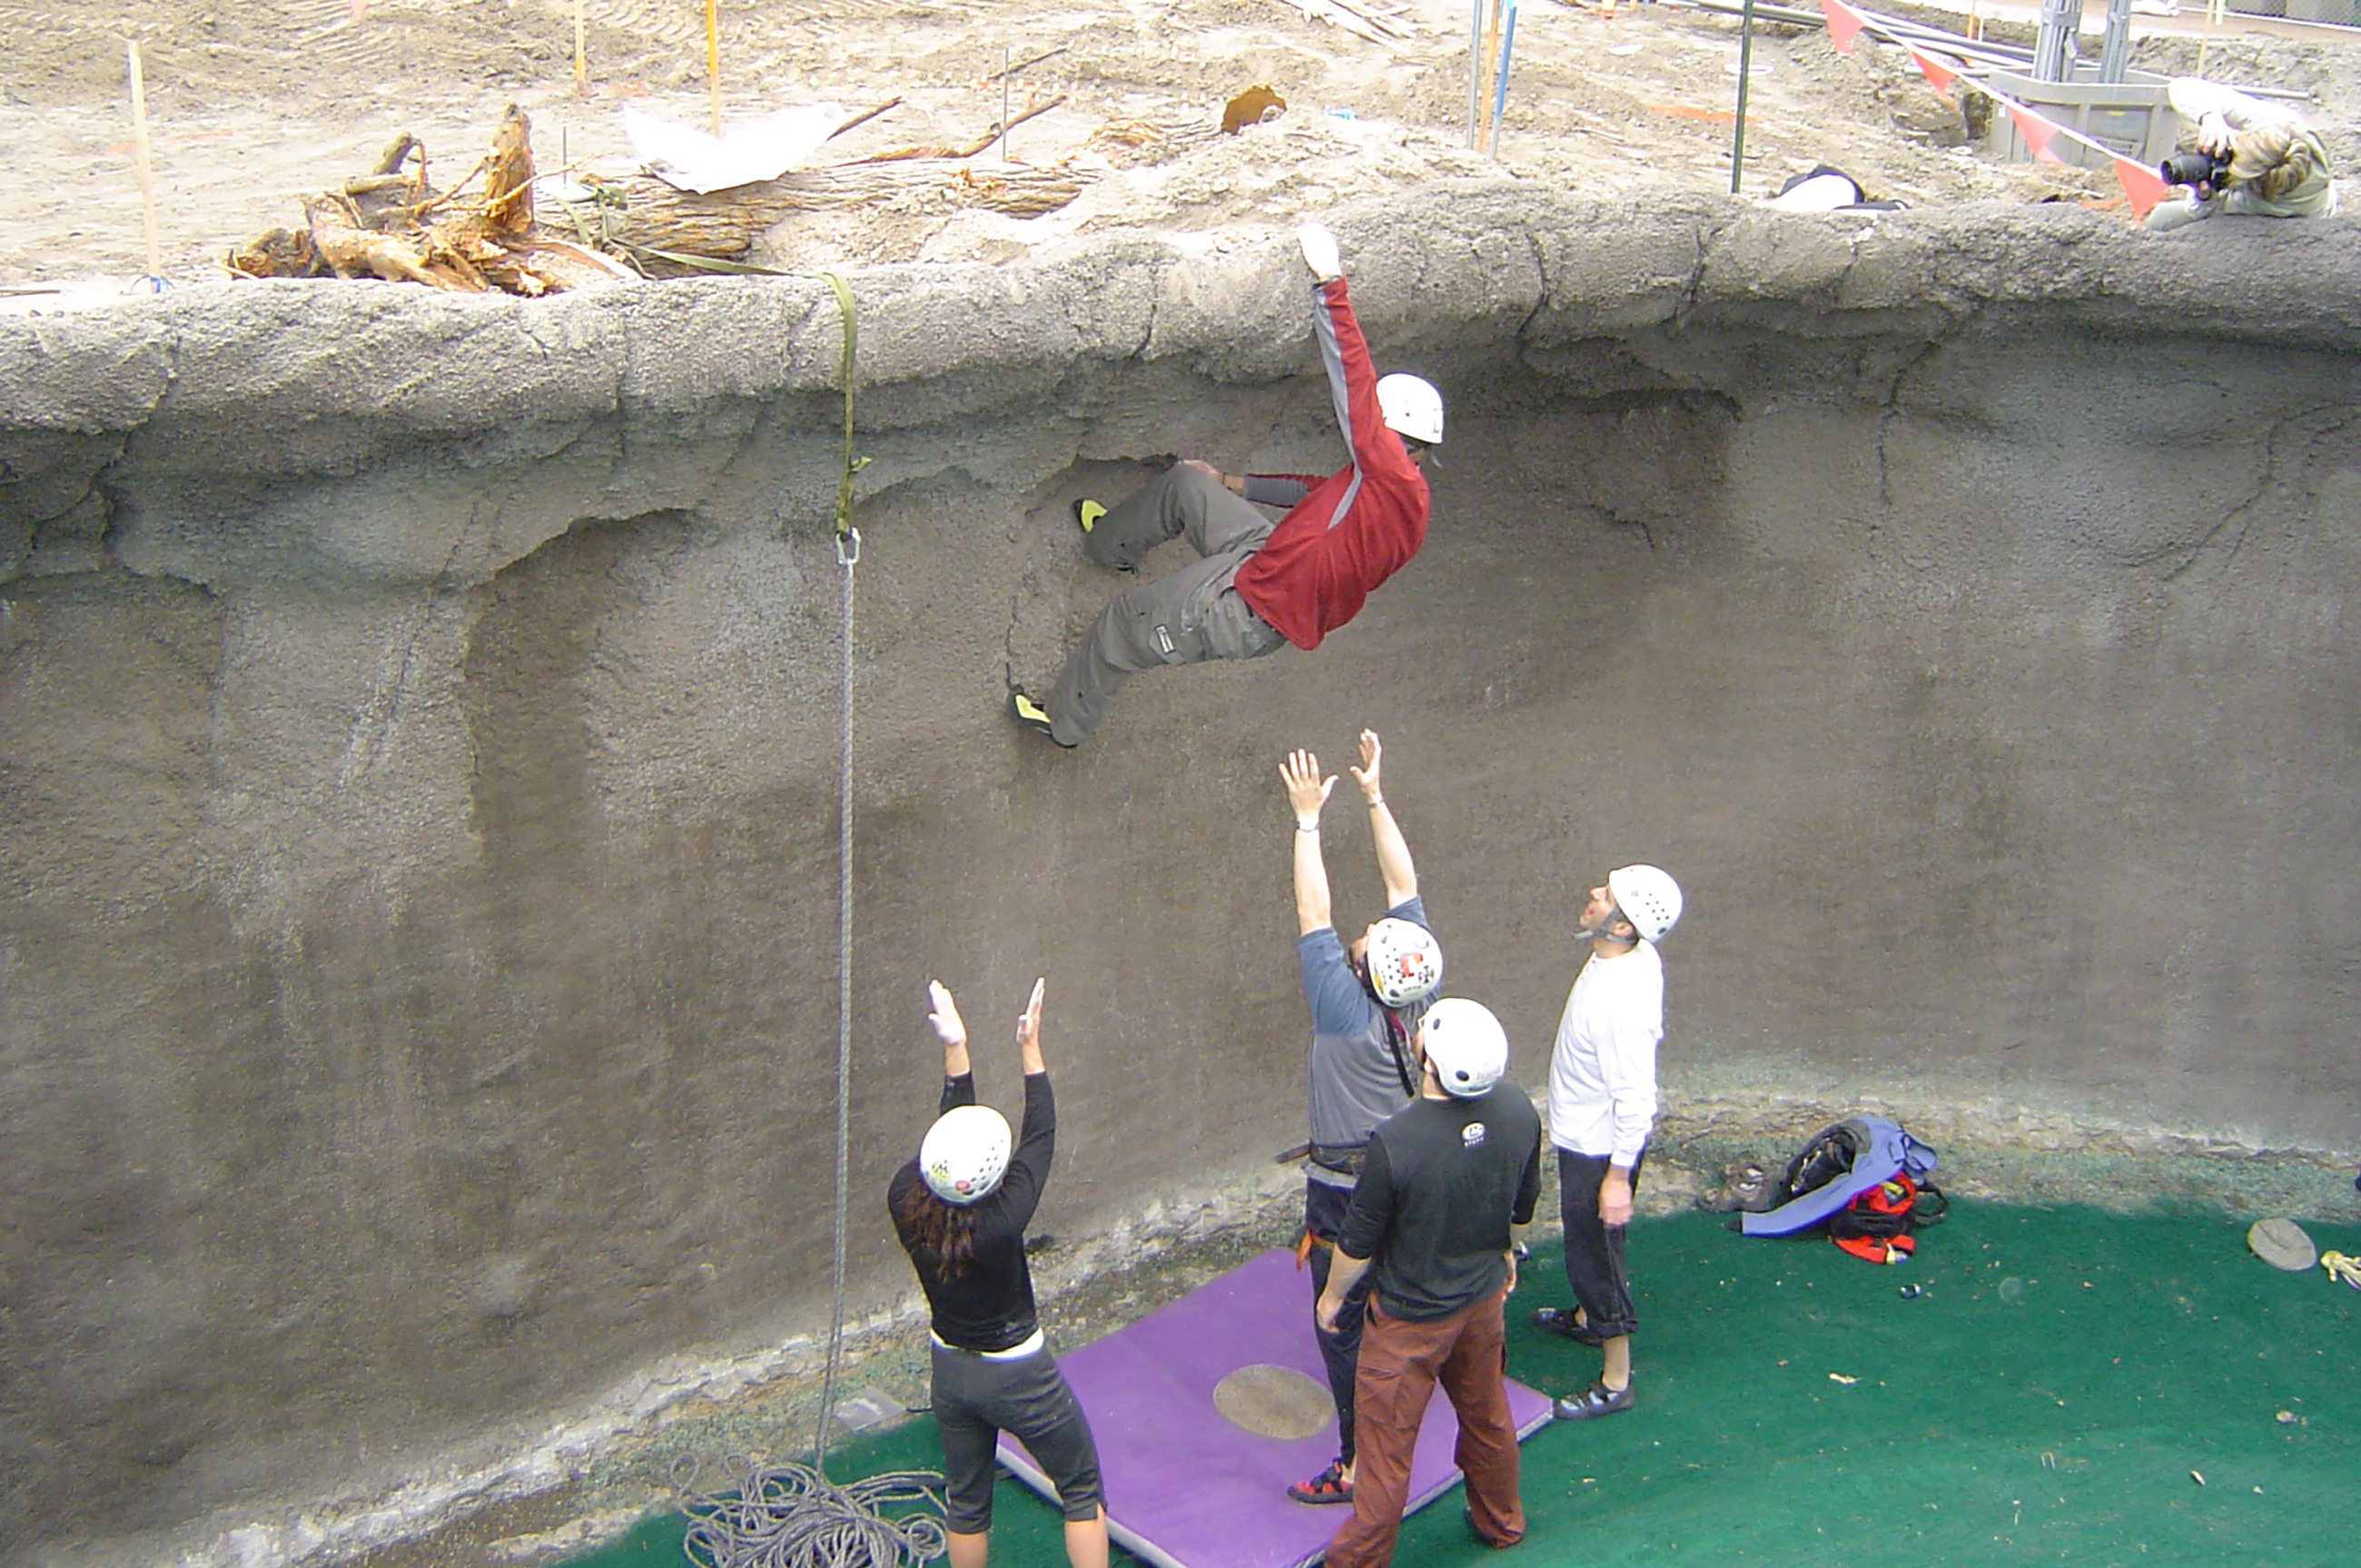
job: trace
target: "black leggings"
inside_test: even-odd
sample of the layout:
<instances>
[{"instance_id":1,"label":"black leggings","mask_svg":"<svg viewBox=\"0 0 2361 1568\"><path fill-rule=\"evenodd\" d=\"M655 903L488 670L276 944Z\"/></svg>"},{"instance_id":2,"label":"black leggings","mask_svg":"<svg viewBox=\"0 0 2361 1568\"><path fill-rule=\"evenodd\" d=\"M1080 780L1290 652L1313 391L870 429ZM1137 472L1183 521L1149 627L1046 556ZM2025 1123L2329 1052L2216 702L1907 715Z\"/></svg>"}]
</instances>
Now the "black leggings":
<instances>
[{"instance_id":1,"label":"black leggings","mask_svg":"<svg viewBox=\"0 0 2361 1568\"><path fill-rule=\"evenodd\" d=\"M1087 1520L1097 1516L1104 1496L1094 1440L1078 1401L1047 1348L1014 1360L998 1361L937 1343L932 1348L932 1400L945 1461L946 1524L961 1534L981 1533L991 1527L997 1437L1004 1430L1016 1437L1056 1486L1066 1519Z\"/></svg>"}]
</instances>

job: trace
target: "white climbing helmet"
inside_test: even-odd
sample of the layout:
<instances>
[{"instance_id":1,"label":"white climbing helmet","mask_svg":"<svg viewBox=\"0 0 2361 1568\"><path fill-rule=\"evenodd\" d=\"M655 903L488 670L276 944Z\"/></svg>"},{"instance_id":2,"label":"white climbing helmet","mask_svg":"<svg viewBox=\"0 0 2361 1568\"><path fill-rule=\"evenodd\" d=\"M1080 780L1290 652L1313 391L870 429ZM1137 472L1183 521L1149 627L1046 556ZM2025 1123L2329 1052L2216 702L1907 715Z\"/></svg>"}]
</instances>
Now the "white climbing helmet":
<instances>
[{"instance_id":1,"label":"white climbing helmet","mask_svg":"<svg viewBox=\"0 0 2361 1568\"><path fill-rule=\"evenodd\" d=\"M1641 938L1654 943L1678 921L1684 909L1684 897L1678 885L1669 874L1652 865L1637 864L1611 871L1607 880L1610 894Z\"/></svg>"},{"instance_id":2,"label":"white climbing helmet","mask_svg":"<svg viewBox=\"0 0 2361 1568\"><path fill-rule=\"evenodd\" d=\"M1401 918L1387 917L1377 922L1367 930L1366 962L1370 989L1384 1005L1399 1008L1424 1000L1435 991L1443 978L1443 958L1433 935L1423 927Z\"/></svg>"},{"instance_id":3,"label":"white climbing helmet","mask_svg":"<svg viewBox=\"0 0 2361 1568\"><path fill-rule=\"evenodd\" d=\"M978 1202L997 1189L1008 1165L1013 1142L1008 1124L999 1112L979 1104L956 1107L941 1115L925 1135L919 1156L920 1173L928 1188L945 1201L963 1206Z\"/></svg>"},{"instance_id":4,"label":"white climbing helmet","mask_svg":"<svg viewBox=\"0 0 2361 1568\"><path fill-rule=\"evenodd\" d=\"M1420 1028L1420 1042L1442 1088L1453 1097L1474 1098L1490 1091L1505 1073L1510 1048L1503 1029L1493 1013L1481 1003L1464 998L1446 998L1436 1002L1425 1014Z\"/></svg>"},{"instance_id":5,"label":"white climbing helmet","mask_svg":"<svg viewBox=\"0 0 2361 1568\"><path fill-rule=\"evenodd\" d=\"M1384 424L1404 437L1430 444L1441 442L1444 424L1441 393L1431 383L1414 375L1397 373L1380 377L1376 389Z\"/></svg>"}]
</instances>

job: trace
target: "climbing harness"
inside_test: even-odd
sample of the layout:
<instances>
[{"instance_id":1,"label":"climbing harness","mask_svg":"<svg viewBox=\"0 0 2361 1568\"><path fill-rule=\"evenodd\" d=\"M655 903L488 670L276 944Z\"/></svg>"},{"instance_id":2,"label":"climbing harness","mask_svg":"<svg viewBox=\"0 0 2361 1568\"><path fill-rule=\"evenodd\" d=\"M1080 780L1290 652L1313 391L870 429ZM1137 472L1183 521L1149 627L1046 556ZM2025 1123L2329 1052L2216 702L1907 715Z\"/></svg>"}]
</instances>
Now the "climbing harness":
<instances>
[{"instance_id":1,"label":"climbing harness","mask_svg":"<svg viewBox=\"0 0 2361 1568\"><path fill-rule=\"evenodd\" d=\"M683 1551L700 1568L914 1568L948 1550L938 1472L890 1472L840 1486L827 1478L825 1465L842 1350L849 1194L852 899L852 637L854 623L854 568L860 558L861 537L852 521L852 478L868 461L852 455L857 313L853 293L843 277L828 273L842 317L843 453L833 532L840 581L838 832L839 966L830 1321L811 1464L761 1465L735 1454L722 1462L736 1486L718 1494L692 1491L696 1461L686 1455L673 1472L676 1507L690 1519ZM880 1510L892 1503L931 1508L888 1519Z\"/></svg>"}]
</instances>

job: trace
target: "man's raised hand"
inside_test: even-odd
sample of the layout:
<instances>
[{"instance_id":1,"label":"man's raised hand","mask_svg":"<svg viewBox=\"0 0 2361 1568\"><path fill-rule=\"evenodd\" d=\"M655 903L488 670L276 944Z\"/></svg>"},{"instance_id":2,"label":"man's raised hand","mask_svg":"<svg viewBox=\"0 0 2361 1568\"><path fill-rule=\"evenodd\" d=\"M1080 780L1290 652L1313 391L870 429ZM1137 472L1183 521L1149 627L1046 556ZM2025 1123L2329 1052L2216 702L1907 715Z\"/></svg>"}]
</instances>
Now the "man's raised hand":
<instances>
[{"instance_id":1,"label":"man's raised hand","mask_svg":"<svg viewBox=\"0 0 2361 1568\"><path fill-rule=\"evenodd\" d=\"M1355 780L1362 790L1367 802L1373 806L1382 800L1380 772L1381 759L1381 742L1374 730L1364 729L1359 736L1360 765L1349 769Z\"/></svg>"},{"instance_id":2,"label":"man's raised hand","mask_svg":"<svg viewBox=\"0 0 2361 1568\"><path fill-rule=\"evenodd\" d=\"M1320 282L1343 277L1340 250L1335 236L1323 225L1315 222L1300 225L1296 234L1305 262Z\"/></svg>"},{"instance_id":3,"label":"man's raised hand","mask_svg":"<svg viewBox=\"0 0 2361 1568\"><path fill-rule=\"evenodd\" d=\"M1322 778L1316 755L1310 751L1298 749L1282 762L1280 772L1290 803L1299 820L1308 817L1316 819L1335 783L1334 776Z\"/></svg>"}]
</instances>

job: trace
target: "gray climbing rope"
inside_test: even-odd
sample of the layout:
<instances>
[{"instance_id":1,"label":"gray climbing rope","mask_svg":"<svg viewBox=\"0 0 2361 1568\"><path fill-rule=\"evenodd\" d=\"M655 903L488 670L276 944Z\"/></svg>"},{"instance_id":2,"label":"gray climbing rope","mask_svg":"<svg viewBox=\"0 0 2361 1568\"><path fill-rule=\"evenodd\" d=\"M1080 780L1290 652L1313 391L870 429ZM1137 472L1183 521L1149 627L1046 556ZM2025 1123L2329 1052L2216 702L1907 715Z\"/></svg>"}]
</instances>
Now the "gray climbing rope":
<instances>
[{"instance_id":1,"label":"gray climbing rope","mask_svg":"<svg viewBox=\"0 0 2361 1568\"><path fill-rule=\"evenodd\" d=\"M852 522L852 479L867 461L853 456L853 387L857 325L854 298L845 280L829 273L842 318L843 455L836 512L835 552L841 569L838 798L839 986L830 1324L814 1443L814 1464L763 1465L735 1454L722 1462L736 1486L715 1494L691 1490L697 1462L686 1454L675 1463L673 1477L676 1508L690 1519L684 1540L684 1553L702 1568L912 1568L947 1551L938 1472L893 1471L840 1486L827 1478L825 1465L842 1348L849 1191L852 899L852 649L855 568L862 540ZM889 1519L882 1510L895 1504L928 1506Z\"/></svg>"},{"instance_id":2,"label":"gray climbing rope","mask_svg":"<svg viewBox=\"0 0 2361 1568\"><path fill-rule=\"evenodd\" d=\"M706 1568L909 1568L942 1554L948 1547L936 1473L888 1472L839 1486L815 1468L796 1464L764 1466L735 1454L722 1462L735 1486L719 1493L694 1492L683 1480L694 1480L695 1459L685 1454L675 1465L675 1504L690 1519L683 1547L689 1561ZM887 1519L882 1509L894 1504L924 1505L924 1509Z\"/></svg>"},{"instance_id":3,"label":"gray climbing rope","mask_svg":"<svg viewBox=\"0 0 2361 1568\"><path fill-rule=\"evenodd\" d=\"M852 480L862 465L852 454L854 378L857 341L857 313L851 287L841 275L824 273L838 299L842 324L843 449L836 518L836 551L841 572L841 609L839 644L839 959L830 1328L815 1439L815 1465L824 1472L841 1350L849 1193L849 1115L851 1046L852 904L852 646L855 573L862 540L852 522Z\"/></svg>"}]
</instances>

